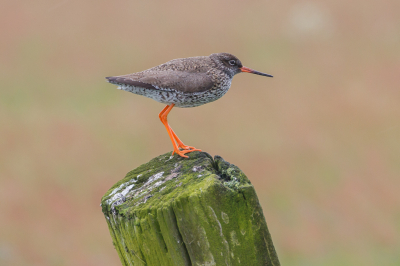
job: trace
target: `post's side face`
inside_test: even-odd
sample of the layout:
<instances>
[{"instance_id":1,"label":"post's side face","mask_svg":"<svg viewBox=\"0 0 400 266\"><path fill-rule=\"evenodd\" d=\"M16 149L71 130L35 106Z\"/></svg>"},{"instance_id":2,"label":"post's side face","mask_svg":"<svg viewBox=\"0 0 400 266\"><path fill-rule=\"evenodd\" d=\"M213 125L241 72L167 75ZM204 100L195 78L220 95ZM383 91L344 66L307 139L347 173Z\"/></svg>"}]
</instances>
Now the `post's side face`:
<instances>
[{"instance_id":1,"label":"post's side face","mask_svg":"<svg viewBox=\"0 0 400 266\"><path fill-rule=\"evenodd\" d=\"M128 173L126 177L113 186L102 198L102 208L107 221L114 244L123 265L275 265L279 263L256 193L250 182L240 169L217 156L214 161L207 153L191 152L188 159L164 154Z\"/></svg>"}]
</instances>

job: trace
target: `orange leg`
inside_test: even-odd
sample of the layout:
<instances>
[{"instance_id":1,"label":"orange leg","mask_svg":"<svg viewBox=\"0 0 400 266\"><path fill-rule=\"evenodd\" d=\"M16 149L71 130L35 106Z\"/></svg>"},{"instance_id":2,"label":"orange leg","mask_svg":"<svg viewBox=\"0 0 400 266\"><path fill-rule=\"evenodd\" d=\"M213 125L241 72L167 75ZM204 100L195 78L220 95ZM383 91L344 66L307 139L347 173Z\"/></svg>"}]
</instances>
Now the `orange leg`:
<instances>
[{"instance_id":1,"label":"orange leg","mask_svg":"<svg viewBox=\"0 0 400 266\"><path fill-rule=\"evenodd\" d=\"M168 105L160 112L159 117L162 123L163 123L166 128L172 142L174 148L173 155L176 151L176 153L183 157L189 158L185 154L190 152L197 151L202 151L200 150L190 146L184 145L182 142L177 136L172 129L168 124L167 120L167 116L174 106L174 104L170 104L172 105ZM183 149L184 150L180 150L179 148ZM176 143L177 141L178 145Z\"/></svg>"},{"instance_id":2,"label":"orange leg","mask_svg":"<svg viewBox=\"0 0 400 266\"><path fill-rule=\"evenodd\" d=\"M201 151L200 149L196 149L195 147L185 145L178 137L172 129L173 128L169 127L171 130L173 136L178 145L179 148L186 150L192 150ZM168 105L160 112L159 117L162 122L162 115L165 113L169 106Z\"/></svg>"}]
</instances>

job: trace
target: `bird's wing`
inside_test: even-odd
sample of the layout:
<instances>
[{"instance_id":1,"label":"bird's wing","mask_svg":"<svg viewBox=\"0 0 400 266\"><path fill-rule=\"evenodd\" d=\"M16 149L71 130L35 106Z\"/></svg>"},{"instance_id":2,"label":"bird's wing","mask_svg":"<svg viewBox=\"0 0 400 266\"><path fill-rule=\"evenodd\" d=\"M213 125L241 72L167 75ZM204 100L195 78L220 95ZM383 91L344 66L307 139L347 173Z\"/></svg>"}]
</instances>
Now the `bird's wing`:
<instances>
[{"instance_id":1,"label":"bird's wing","mask_svg":"<svg viewBox=\"0 0 400 266\"><path fill-rule=\"evenodd\" d=\"M171 91L175 91L187 93L203 92L209 90L213 87L213 82L210 76L205 73L193 73L181 71L166 70L162 71L140 72L121 76L109 77L107 78L110 83L117 84L129 85L137 87L142 87L148 89Z\"/></svg>"}]
</instances>

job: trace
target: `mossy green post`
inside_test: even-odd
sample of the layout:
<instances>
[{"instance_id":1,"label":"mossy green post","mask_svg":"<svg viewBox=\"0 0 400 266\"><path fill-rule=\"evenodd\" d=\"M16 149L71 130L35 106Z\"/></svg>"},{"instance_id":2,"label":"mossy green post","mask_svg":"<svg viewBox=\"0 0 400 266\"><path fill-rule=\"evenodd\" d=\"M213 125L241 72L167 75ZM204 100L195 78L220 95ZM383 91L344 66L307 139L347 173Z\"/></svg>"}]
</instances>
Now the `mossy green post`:
<instances>
[{"instance_id":1,"label":"mossy green post","mask_svg":"<svg viewBox=\"0 0 400 266\"><path fill-rule=\"evenodd\" d=\"M103 196L101 206L107 221L114 244L123 265L153 265L157 266L204 265L275 265L280 265L262 210L253 186L241 170L218 156L214 158L203 152L193 152L188 154L189 158L185 158L169 153L160 156L128 173L125 178L118 182Z\"/></svg>"}]
</instances>

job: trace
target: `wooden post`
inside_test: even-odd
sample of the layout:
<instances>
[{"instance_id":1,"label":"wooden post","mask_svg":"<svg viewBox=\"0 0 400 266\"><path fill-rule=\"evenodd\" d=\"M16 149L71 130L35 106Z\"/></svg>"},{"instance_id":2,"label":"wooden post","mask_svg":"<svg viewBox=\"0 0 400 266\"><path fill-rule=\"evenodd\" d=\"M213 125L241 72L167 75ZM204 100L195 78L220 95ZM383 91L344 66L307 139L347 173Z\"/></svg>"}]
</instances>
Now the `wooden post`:
<instances>
[{"instance_id":1,"label":"wooden post","mask_svg":"<svg viewBox=\"0 0 400 266\"><path fill-rule=\"evenodd\" d=\"M103 196L101 205L108 224L114 245L124 266L133 265L175 266L186 265L244 265L248 266L269 265L280 265L261 207L254 189L249 180L239 168L225 161L219 156L212 157L205 152L191 152L188 159L169 153L160 156L128 173L125 178L118 182Z\"/></svg>"}]
</instances>

